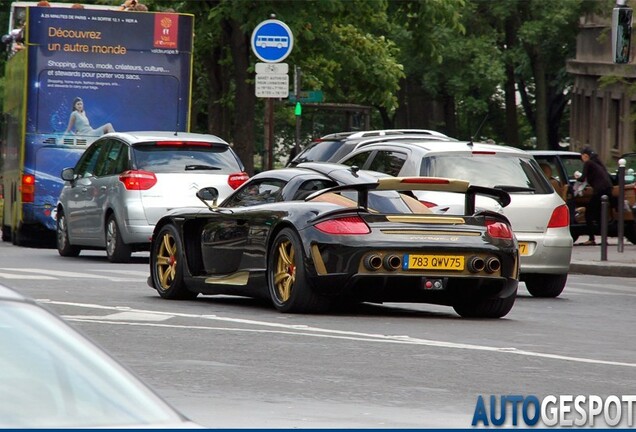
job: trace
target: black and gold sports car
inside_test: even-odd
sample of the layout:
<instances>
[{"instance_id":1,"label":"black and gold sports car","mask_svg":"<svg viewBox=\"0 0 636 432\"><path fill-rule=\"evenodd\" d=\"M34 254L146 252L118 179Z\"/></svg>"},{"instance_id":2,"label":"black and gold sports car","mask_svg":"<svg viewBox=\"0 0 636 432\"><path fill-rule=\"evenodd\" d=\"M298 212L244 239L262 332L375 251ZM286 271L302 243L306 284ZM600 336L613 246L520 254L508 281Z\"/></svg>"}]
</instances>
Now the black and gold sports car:
<instances>
[{"instance_id":1,"label":"black and gold sports car","mask_svg":"<svg viewBox=\"0 0 636 432\"><path fill-rule=\"evenodd\" d=\"M267 171L256 175L217 206L215 188L203 188L196 194L209 208L178 209L159 220L152 237L149 284L166 299L192 299L199 295L225 294L269 298L279 311L293 313L326 311L337 302L419 302L452 306L460 316L497 318L505 316L512 308L517 292L519 269L517 241L505 216L495 212L475 210L475 194L486 195L506 206L511 199L506 192L495 189L471 186L466 181L429 177L395 178L336 164L306 163L291 168ZM437 215L414 197L413 190L435 190L465 194L466 215Z\"/></svg>"}]
</instances>

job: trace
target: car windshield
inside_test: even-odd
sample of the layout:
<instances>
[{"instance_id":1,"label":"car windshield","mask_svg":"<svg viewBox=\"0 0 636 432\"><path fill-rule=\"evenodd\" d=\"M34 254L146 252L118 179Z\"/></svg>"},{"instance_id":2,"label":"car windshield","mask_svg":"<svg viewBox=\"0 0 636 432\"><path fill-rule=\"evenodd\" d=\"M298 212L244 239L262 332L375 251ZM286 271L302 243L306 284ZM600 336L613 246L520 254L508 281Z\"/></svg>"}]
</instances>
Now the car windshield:
<instances>
[{"instance_id":1,"label":"car windshield","mask_svg":"<svg viewBox=\"0 0 636 432\"><path fill-rule=\"evenodd\" d=\"M467 180L473 185L500 188L510 192L552 193L551 188L536 161L529 158L523 158L506 155L490 154L479 155L471 154L445 154L443 155L427 156L423 158L420 175L426 176L456 178Z\"/></svg>"},{"instance_id":2,"label":"car windshield","mask_svg":"<svg viewBox=\"0 0 636 432\"><path fill-rule=\"evenodd\" d=\"M180 416L118 364L80 336L54 315L35 305L12 301L0 301L0 401L0 428L64 428L175 424L183 420Z\"/></svg>"},{"instance_id":3,"label":"car windshield","mask_svg":"<svg viewBox=\"0 0 636 432\"><path fill-rule=\"evenodd\" d=\"M202 172L208 171L215 174L229 174L240 171L239 165L234 155L227 146L211 146L165 145L143 144L145 145L135 145L133 149L134 159L137 169L158 173L177 172L182 172L194 170Z\"/></svg>"}]
</instances>

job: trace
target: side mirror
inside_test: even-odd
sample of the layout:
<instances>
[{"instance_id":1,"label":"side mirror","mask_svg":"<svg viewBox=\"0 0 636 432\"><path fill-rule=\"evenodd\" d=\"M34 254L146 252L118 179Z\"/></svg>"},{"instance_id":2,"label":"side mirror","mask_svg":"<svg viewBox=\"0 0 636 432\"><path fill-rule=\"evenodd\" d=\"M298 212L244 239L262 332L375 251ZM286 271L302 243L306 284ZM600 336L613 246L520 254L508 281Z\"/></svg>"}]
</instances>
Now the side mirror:
<instances>
[{"instance_id":1,"label":"side mirror","mask_svg":"<svg viewBox=\"0 0 636 432\"><path fill-rule=\"evenodd\" d=\"M214 187L205 187L198 190L196 194L197 198L201 200L207 207L211 209L217 206L217 202L219 195L218 190ZM209 203L212 202L212 204Z\"/></svg>"},{"instance_id":2,"label":"side mirror","mask_svg":"<svg viewBox=\"0 0 636 432\"><path fill-rule=\"evenodd\" d=\"M66 181L71 181L75 180L75 177L74 168L66 168L62 170L61 174L61 178Z\"/></svg>"}]
</instances>

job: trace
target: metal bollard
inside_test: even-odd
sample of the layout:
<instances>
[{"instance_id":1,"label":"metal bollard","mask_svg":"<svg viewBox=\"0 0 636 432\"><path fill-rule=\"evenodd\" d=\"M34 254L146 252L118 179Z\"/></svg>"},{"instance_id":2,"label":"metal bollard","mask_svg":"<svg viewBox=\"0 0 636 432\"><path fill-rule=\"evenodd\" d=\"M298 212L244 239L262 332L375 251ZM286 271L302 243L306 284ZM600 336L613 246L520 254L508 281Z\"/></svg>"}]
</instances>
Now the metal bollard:
<instances>
[{"instance_id":1,"label":"metal bollard","mask_svg":"<svg viewBox=\"0 0 636 432\"><path fill-rule=\"evenodd\" d=\"M600 222L601 226L601 261L607 261L607 244L608 222L608 213L609 205L608 201L609 199L607 195L603 195L601 198L601 218Z\"/></svg>"},{"instance_id":2,"label":"metal bollard","mask_svg":"<svg viewBox=\"0 0 636 432\"><path fill-rule=\"evenodd\" d=\"M625 172L626 160L622 158L618 162L619 167L618 170L619 188L617 208L618 213L617 228L617 234L618 240L617 251L622 254L624 250L624 216L625 186Z\"/></svg>"}]
</instances>

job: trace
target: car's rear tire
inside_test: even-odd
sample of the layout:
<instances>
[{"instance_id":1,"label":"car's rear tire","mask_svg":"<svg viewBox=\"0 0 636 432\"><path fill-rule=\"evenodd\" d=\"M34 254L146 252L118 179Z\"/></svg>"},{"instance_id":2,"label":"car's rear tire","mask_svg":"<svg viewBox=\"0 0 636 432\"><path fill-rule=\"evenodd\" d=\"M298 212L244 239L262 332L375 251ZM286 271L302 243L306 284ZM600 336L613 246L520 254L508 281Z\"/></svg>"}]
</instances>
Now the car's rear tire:
<instances>
[{"instance_id":1,"label":"car's rear tire","mask_svg":"<svg viewBox=\"0 0 636 432\"><path fill-rule=\"evenodd\" d=\"M453 309L462 317L467 318L501 318L508 314L516 301L517 289L510 295L504 298L474 298L469 301L461 302L453 305Z\"/></svg>"},{"instance_id":2,"label":"car's rear tire","mask_svg":"<svg viewBox=\"0 0 636 432\"><path fill-rule=\"evenodd\" d=\"M56 233L57 249L60 256L69 257L76 257L80 254L81 250L79 247L71 245L68 235L68 231L67 220L63 211L59 210L57 213Z\"/></svg>"},{"instance_id":3,"label":"car's rear tire","mask_svg":"<svg viewBox=\"0 0 636 432\"><path fill-rule=\"evenodd\" d=\"M125 244L121 236L119 228L113 213L108 218L106 225L106 231L105 236L107 257L110 262L117 263L126 263L130 261L132 251L129 245Z\"/></svg>"},{"instance_id":4,"label":"car's rear tire","mask_svg":"<svg viewBox=\"0 0 636 432\"><path fill-rule=\"evenodd\" d=\"M307 280L304 265L304 257L301 241L295 231L289 228L284 228L276 235L268 255L267 279L271 300L278 311L289 313L308 313L325 311L329 305L328 299L314 292Z\"/></svg>"},{"instance_id":5,"label":"car's rear tire","mask_svg":"<svg viewBox=\"0 0 636 432\"><path fill-rule=\"evenodd\" d=\"M567 281L568 273L565 274L560 274L556 275L552 274L537 274L525 275L523 278L527 289L533 297L552 298L558 297L564 289Z\"/></svg>"},{"instance_id":6,"label":"car's rear tire","mask_svg":"<svg viewBox=\"0 0 636 432\"><path fill-rule=\"evenodd\" d=\"M184 272L184 254L178 230L174 225L169 224L162 227L158 233L155 240L152 245L150 258L151 264L151 274L153 286L161 297L166 299L185 300L196 298L198 294L187 289L183 276Z\"/></svg>"}]
</instances>

